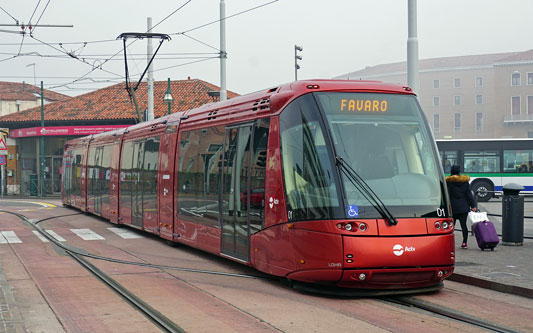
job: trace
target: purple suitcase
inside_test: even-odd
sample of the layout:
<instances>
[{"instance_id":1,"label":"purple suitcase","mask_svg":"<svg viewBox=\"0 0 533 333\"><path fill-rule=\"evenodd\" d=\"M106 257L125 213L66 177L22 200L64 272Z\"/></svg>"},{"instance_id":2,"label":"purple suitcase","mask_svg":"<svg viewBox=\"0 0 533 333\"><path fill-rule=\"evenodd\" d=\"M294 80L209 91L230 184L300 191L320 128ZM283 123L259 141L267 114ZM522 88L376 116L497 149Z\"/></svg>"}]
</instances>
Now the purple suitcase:
<instances>
[{"instance_id":1,"label":"purple suitcase","mask_svg":"<svg viewBox=\"0 0 533 333\"><path fill-rule=\"evenodd\" d=\"M472 225L472 231L476 238L478 245L481 250L490 249L493 251L496 246L497 246L499 242L499 238L493 223L489 221L485 221L483 222L479 222Z\"/></svg>"}]
</instances>

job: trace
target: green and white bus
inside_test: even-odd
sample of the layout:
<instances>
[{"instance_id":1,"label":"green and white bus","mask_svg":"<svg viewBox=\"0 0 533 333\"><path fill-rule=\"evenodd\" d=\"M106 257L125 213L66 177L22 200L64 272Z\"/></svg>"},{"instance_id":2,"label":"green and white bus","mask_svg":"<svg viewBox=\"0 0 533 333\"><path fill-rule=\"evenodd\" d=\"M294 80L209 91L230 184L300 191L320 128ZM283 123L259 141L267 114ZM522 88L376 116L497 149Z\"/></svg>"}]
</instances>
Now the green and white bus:
<instances>
[{"instance_id":1,"label":"green and white bus","mask_svg":"<svg viewBox=\"0 0 533 333\"><path fill-rule=\"evenodd\" d=\"M451 165L457 165L461 166L461 172L470 176L472 189L478 196L478 201L488 201L494 196L495 192L500 192L505 184L514 183L522 185L525 189L520 193L533 194L533 138L517 138L515 139L468 139L436 140L445 174L449 174Z\"/></svg>"}]
</instances>

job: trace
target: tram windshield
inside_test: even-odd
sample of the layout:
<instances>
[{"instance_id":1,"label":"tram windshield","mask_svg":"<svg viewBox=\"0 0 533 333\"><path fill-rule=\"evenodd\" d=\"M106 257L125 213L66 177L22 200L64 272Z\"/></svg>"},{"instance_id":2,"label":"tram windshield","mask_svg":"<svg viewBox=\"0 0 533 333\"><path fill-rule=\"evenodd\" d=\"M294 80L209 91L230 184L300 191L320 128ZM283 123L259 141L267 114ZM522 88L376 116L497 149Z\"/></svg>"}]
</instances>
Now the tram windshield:
<instances>
[{"instance_id":1,"label":"tram windshield","mask_svg":"<svg viewBox=\"0 0 533 333\"><path fill-rule=\"evenodd\" d=\"M418 104L414 96L393 94L332 92L319 92L303 96L291 103L280 117L283 170L287 199L288 216L294 220L341 218L383 218L383 214L378 211L367 194L335 166L336 158L341 158L370 188L395 218L442 216L446 208L443 191L444 186L433 142L425 124ZM325 118L325 125L322 120L321 113Z\"/></svg>"}]
</instances>

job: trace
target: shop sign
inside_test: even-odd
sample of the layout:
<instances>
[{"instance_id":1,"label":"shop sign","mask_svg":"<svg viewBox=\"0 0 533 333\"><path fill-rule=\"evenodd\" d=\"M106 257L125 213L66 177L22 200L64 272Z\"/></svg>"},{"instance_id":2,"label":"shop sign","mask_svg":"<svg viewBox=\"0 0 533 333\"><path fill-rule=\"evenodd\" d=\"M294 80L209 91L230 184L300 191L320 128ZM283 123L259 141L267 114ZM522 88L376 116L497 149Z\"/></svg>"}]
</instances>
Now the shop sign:
<instances>
[{"instance_id":1,"label":"shop sign","mask_svg":"<svg viewBox=\"0 0 533 333\"><path fill-rule=\"evenodd\" d=\"M11 130L10 134L10 138L18 138L38 136L81 136L100 133L127 127L132 125L102 125L98 126L73 126L51 127L40 127L26 128Z\"/></svg>"}]
</instances>

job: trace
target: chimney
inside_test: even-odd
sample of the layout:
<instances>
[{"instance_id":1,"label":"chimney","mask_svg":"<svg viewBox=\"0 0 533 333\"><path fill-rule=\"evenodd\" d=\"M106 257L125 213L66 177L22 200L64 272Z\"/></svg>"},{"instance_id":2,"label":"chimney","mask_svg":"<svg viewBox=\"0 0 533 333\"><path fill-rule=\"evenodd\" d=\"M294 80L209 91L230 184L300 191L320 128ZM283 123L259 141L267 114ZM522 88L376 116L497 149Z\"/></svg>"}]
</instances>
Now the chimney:
<instances>
[{"instance_id":1,"label":"chimney","mask_svg":"<svg viewBox=\"0 0 533 333\"><path fill-rule=\"evenodd\" d=\"M25 81L23 81L22 86L22 90L24 93L25 89Z\"/></svg>"}]
</instances>

